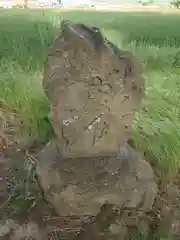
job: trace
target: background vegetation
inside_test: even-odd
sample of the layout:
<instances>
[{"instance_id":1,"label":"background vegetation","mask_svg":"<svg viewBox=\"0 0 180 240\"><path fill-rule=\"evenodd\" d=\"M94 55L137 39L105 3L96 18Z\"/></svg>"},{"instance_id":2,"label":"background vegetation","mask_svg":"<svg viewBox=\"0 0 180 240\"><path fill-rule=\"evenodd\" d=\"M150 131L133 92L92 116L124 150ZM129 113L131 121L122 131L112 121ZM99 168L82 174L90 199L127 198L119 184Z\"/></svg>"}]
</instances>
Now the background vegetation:
<instances>
[{"instance_id":1,"label":"background vegetation","mask_svg":"<svg viewBox=\"0 0 180 240\"><path fill-rule=\"evenodd\" d=\"M49 112L49 104L43 91L41 83L44 61L54 38L58 32L61 19L69 19L76 22L81 22L100 27L105 35L119 46L132 51L142 63L144 75L146 79L146 84L147 94L140 111L137 115L134 124L134 138L136 146L140 151L148 153L148 158L153 161L159 174L163 177L172 177L176 172L179 167L180 147L180 81L179 77L180 57L180 33L179 29L180 15L175 15L148 13L95 13L79 12L59 13L43 12L32 10L12 10L0 10L0 101L1 116L4 110L2 106L7 106L10 112L19 123L16 130L7 134L13 134L13 137L21 140L34 139L44 140L50 138L52 134L51 126L47 120Z\"/></svg>"}]
</instances>

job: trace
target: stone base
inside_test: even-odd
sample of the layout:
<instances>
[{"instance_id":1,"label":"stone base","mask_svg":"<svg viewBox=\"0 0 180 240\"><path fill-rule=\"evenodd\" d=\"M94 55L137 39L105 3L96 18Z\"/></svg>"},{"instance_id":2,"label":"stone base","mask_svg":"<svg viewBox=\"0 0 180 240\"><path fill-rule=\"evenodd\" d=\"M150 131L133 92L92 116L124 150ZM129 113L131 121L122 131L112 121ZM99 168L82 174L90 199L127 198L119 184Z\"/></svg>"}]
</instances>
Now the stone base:
<instances>
[{"instance_id":1,"label":"stone base","mask_svg":"<svg viewBox=\"0 0 180 240\"><path fill-rule=\"evenodd\" d=\"M136 209L144 211L150 211L157 193L157 186L152 168L150 166L145 160L141 159L138 155L130 146L126 144L120 147L119 153L111 157L85 158L68 159L63 157L58 151L57 146L55 142L50 142L37 156L38 163L37 168L37 174L40 186L43 191L46 198L54 207L58 214L63 215L97 215L102 205L106 202L113 204L120 208L124 206L128 208Z\"/></svg>"}]
</instances>

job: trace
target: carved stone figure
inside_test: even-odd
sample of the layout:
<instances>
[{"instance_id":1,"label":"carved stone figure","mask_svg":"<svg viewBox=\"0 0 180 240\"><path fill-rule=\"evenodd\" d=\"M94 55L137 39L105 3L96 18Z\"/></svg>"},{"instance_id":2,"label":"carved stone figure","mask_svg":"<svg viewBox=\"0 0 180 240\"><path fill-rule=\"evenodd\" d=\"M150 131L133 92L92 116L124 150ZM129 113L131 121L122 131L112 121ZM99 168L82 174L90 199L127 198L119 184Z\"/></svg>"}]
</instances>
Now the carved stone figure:
<instances>
[{"instance_id":1,"label":"carved stone figure","mask_svg":"<svg viewBox=\"0 0 180 240\"><path fill-rule=\"evenodd\" d=\"M118 150L120 145L130 137L132 129L132 123L135 113L139 106L144 93L144 80L141 76L137 62L131 54L125 51L120 50L112 43L103 37L99 29L95 28L90 28L81 24L73 24L65 20L62 24L61 34L55 41L46 62L43 81L43 85L52 105L52 124L58 140L60 150L63 155L67 157L86 157L110 155Z\"/></svg>"},{"instance_id":2,"label":"carved stone figure","mask_svg":"<svg viewBox=\"0 0 180 240\"><path fill-rule=\"evenodd\" d=\"M112 43L102 36L101 31L97 28L90 28L82 24L74 24L68 21L62 21L60 34L56 39L47 58L44 71L43 85L52 107L51 118L56 138L51 140L37 156L36 177L46 200L50 202L59 215L97 215L105 202L120 209L124 208L132 213L123 212L116 227L110 226L110 231L118 233L118 239L128 239L129 223L131 229L138 229L141 236L147 233L148 225L143 218L138 216L138 211L144 217L151 209L157 194L157 186L152 167L126 143L132 134L132 123L134 116L140 105L144 92L144 81L136 59L128 52L120 50ZM79 239L86 239L83 233ZM95 224L94 229L100 229ZM136 227L132 228L134 223Z\"/></svg>"}]
</instances>

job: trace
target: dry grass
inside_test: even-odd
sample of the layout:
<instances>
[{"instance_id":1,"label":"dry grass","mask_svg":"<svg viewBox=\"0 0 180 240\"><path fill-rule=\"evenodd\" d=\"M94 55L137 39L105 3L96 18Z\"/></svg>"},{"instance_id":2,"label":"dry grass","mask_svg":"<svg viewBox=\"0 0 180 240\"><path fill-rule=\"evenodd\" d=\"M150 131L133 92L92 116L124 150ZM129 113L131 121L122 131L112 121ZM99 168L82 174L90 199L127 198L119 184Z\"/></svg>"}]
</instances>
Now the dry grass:
<instances>
[{"instance_id":1,"label":"dry grass","mask_svg":"<svg viewBox=\"0 0 180 240\"><path fill-rule=\"evenodd\" d=\"M18 141L19 137L18 137L20 129L20 118L19 120L15 112L12 111L12 109L9 109L6 103L2 100L1 102L0 100L0 151L1 153L3 149L12 145L16 142Z\"/></svg>"}]
</instances>

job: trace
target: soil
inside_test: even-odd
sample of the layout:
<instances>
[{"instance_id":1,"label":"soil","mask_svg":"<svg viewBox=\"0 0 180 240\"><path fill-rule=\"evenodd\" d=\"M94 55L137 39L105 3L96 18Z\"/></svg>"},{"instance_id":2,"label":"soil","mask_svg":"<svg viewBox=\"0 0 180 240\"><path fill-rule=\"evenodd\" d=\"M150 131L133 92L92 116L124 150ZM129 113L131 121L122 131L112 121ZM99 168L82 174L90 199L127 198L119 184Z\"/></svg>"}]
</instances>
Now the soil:
<instances>
[{"instance_id":1,"label":"soil","mask_svg":"<svg viewBox=\"0 0 180 240\"><path fill-rule=\"evenodd\" d=\"M23 169L25 156L25 150L24 148L20 150L18 146L16 145L4 150L4 151L0 156L0 208L1 224L10 219L14 220L20 224L31 221L38 223L39 226L43 226L46 219L50 219L51 217L56 216L50 206L44 201L42 197L37 190L35 186L30 186L27 172ZM1 233L1 227L0 229L0 235Z\"/></svg>"},{"instance_id":2,"label":"soil","mask_svg":"<svg viewBox=\"0 0 180 240\"><path fill-rule=\"evenodd\" d=\"M29 156L36 151L42 149L42 144L33 143L22 147L23 146L15 145L5 149L0 155L0 226L0 237L3 236L3 239L12 240L10 239L20 240L25 238L15 237L19 234L18 229L15 225L17 224L23 228L20 235L26 236L28 230L26 229L32 228L32 224L38 227L38 233L36 233L36 238L26 238L28 239L39 240L52 239L73 239L80 232L82 223L88 222L93 220L93 216L84 216L80 218L73 216L58 216L49 203L47 203L41 194L37 186L34 182L30 182L28 174L24 167L25 158L27 157L27 151ZM3 227L9 225L7 223L13 221L14 228L16 228L13 232L9 226L9 231L7 235L2 235Z\"/></svg>"},{"instance_id":3,"label":"soil","mask_svg":"<svg viewBox=\"0 0 180 240\"><path fill-rule=\"evenodd\" d=\"M18 144L4 150L0 157L0 234L1 237L1 225L6 221L12 220L19 226L25 226L22 231L26 231L20 234L27 234L27 230L33 223L38 225L38 234L35 240L56 239L74 239L72 240L81 239L85 240L91 239L100 239L100 238L95 238L94 232L97 230L97 226L94 222L94 218L91 216L85 216L78 218L75 216L60 216L56 214L53 209L44 199L36 185L29 182L29 177L24 167L25 156L29 156L38 149L42 148L42 144L35 143L33 144L29 144L25 147L20 147ZM151 240L155 239L158 240L161 238L157 236L158 229L161 224L159 216L160 216L165 200L159 195L157 199L158 202L149 216L153 218L150 237ZM24 238L13 237L17 230L13 230L6 236L8 240L14 239L20 240ZM82 229L82 225L85 230L89 232L88 237L84 234L84 230L78 238L76 237L77 233ZM174 199L174 194L171 202L168 202L168 206L174 206L174 202L178 204ZM177 177L174 187L175 189L179 184L179 180ZM110 211L106 217L108 218L114 215ZM162 195L166 197L163 192ZM104 240L104 236L101 239ZM4 235L4 239L6 239Z\"/></svg>"}]
</instances>

